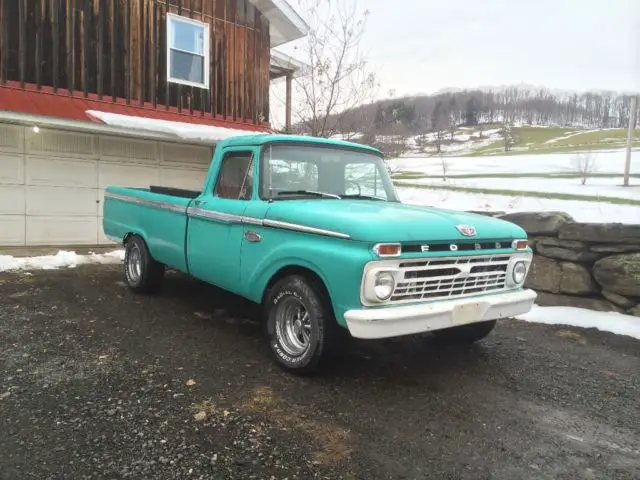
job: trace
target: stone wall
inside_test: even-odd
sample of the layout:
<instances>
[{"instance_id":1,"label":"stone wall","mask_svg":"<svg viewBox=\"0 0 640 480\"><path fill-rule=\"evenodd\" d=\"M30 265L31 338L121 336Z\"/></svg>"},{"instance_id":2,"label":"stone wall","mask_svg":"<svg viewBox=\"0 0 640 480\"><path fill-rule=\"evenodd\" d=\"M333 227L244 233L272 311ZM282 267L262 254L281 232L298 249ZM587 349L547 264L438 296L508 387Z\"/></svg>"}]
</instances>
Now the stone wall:
<instances>
[{"instance_id":1,"label":"stone wall","mask_svg":"<svg viewBox=\"0 0 640 480\"><path fill-rule=\"evenodd\" d=\"M506 214L494 213L490 215L515 223L527 231L535 255L526 285L539 293L537 304L547 306L573 306L602 311L615 311L640 316L640 207L638 213L639 224L633 225L614 223L576 223L571 216L560 212L527 212Z\"/></svg>"}]
</instances>

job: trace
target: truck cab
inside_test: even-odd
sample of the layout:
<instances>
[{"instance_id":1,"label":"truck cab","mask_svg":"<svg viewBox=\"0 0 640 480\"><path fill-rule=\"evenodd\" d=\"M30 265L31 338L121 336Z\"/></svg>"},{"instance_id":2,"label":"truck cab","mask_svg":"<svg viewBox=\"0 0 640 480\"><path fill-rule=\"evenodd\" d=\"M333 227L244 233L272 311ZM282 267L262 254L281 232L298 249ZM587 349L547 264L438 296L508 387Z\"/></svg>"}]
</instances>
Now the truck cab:
<instances>
[{"instance_id":1,"label":"truck cab","mask_svg":"<svg viewBox=\"0 0 640 480\"><path fill-rule=\"evenodd\" d=\"M430 332L448 341L475 342L490 333L497 320L528 312L537 294L523 287L532 258L525 231L512 223L481 215L400 203L381 152L367 145L315 137L265 134L230 138L217 145L201 192L152 186L144 189L111 186L106 189L103 226L106 236L125 246L124 274L129 287L137 293L158 292L166 268L176 269L263 306L265 335L279 366L298 373L314 372L336 343L336 338L344 334L363 339L385 338Z\"/></svg>"}]
</instances>

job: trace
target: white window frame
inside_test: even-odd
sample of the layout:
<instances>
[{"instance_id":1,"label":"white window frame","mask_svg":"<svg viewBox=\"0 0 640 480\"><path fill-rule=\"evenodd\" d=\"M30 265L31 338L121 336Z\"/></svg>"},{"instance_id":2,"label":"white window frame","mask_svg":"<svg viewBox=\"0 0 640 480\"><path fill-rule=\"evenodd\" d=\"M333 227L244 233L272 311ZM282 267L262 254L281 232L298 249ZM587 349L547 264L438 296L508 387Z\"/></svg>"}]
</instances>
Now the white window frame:
<instances>
[{"instance_id":1,"label":"white window frame","mask_svg":"<svg viewBox=\"0 0 640 480\"><path fill-rule=\"evenodd\" d=\"M190 18L174 14L166 13L166 36L167 40L166 53L167 77L167 82L206 89L209 90L210 80L210 38L209 34L210 30L208 23L201 22ZM170 40L172 31L172 24L175 22L181 22L190 24L204 29L204 62L203 67L204 83L194 82L178 78L172 77L171 72L170 54L172 49ZM192 55L199 55L193 52L183 51ZM179 48L173 50L181 51Z\"/></svg>"}]
</instances>

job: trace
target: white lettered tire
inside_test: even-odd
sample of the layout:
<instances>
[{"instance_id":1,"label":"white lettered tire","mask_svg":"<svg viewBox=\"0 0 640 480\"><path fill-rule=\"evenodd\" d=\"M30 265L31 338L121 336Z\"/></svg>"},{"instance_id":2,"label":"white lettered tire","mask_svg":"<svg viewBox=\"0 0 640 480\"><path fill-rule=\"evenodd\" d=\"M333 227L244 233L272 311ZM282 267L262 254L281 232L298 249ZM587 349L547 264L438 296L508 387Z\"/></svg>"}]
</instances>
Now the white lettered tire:
<instances>
[{"instance_id":1,"label":"white lettered tire","mask_svg":"<svg viewBox=\"0 0 640 480\"><path fill-rule=\"evenodd\" d=\"M334 320L327 300L321 292L316 283L301 275L291 275L280 280L271 288L265 303L265 327L267 339L278 364L287 371L299 374L309 374L315 372L327 350L328 334Z\"/></svg>"}]
</instances>

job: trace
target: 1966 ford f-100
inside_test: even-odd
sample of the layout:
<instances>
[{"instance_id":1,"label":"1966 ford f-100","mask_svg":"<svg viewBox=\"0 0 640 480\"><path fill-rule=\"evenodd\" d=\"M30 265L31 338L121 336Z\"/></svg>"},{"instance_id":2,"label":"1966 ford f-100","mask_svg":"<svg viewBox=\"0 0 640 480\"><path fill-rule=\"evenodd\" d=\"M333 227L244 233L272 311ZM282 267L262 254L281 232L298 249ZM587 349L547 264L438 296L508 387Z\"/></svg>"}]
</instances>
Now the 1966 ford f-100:
<instances>
[{"instance_id":1,"label":"1966 ford f-100","mask_svg":"<svg viewBox=\"0 0 640 480\"><path fill-rule=\"evenodd\" d=\"M400 203L380 151L365 145L310 137L266 134L236 137L218 143L201 192L151 186L147 189L110 186L105 195L103 228L108 237L125 245L124 271L128 285L135 292L152 292L158 290L167 266L263 305L266 337L279 364L292 372L307 373L314 370L333 343L334 335L348 332L355 338L372 339L431 332L445 340L473 343L490 333L498 319L525 313L530 309L537 294L523 287L532 258L525 231L512 223L480 215Z\"/></svg>"}]
</instances>

